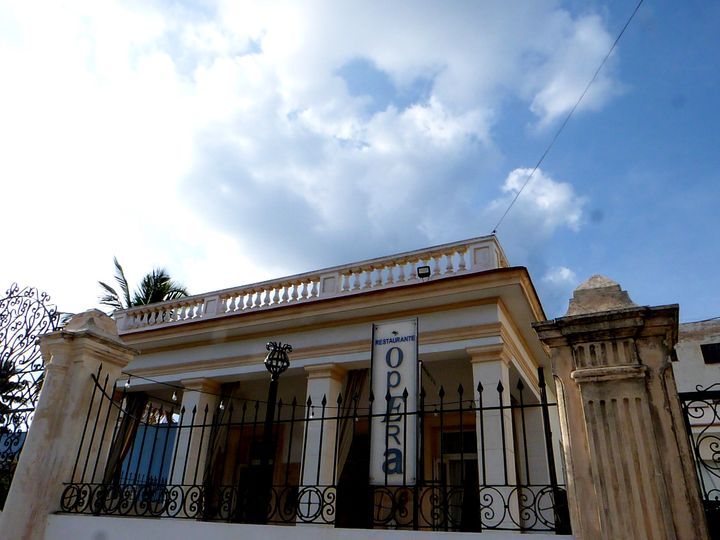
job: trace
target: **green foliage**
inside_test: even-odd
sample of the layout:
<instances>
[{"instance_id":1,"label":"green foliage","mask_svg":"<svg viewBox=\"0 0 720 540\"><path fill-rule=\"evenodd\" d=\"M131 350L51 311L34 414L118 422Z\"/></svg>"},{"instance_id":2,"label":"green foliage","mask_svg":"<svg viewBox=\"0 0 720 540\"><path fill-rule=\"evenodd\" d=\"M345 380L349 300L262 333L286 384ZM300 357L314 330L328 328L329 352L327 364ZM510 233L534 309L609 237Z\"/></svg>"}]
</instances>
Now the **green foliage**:
<instances>
[{"instance_id":1,"label":"green foliage","mask_svg":"<svg viewBox=\"0 0 720 540\"><path fill-rule=\"evenodd\" d=\"M0 415L5 415L11 412L18 405L23 405L24 399L20 396L23 394L16 391L25 385L23 382L11 379L15 373L14 365L9 359L0 365ZM4 423L0 422L0 434L2 434Z\"/></svg>"},{"instance_id":2,"label":"green foliage","mask_svg":"<svg viewBox=\"0 0 720 540\"><path fill-rule=\"evenodd\" d=\"M115 279L118 284L119 292L108 284L101 281L98 282L105 293L99 298L101 304L109 306L115 309L125 309L136 306L151 304L183 297L188 295L186 288L173 280L164 268L156 268L144 276L135 292L131 295L130 288L122 267L116 258L114 258L115 272Z\"/></svg>"}]
</instances>

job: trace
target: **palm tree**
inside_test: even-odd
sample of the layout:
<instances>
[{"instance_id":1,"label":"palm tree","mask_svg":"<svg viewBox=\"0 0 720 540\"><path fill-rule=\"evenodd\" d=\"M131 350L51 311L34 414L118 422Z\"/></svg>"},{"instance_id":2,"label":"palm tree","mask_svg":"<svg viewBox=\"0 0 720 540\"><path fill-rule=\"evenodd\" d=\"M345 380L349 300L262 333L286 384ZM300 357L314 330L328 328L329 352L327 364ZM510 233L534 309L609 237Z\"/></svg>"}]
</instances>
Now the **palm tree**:
<instances>
[{"instance_id":1,"label":"palm tree","mask_svg":"<svg viewBox=\"0 0 720 540\"><path fill-rule=\"evenodd\" d=\"M130 288L122 267L115 256L114 260L115 270L115 279L119 284L120 293L114 288L102 281L98 282L105 293L99 298L101 304L109 306L115 309L125 309L136 306L156 303L188 296L188 292L184 286L172 280L165 268L156 268L143 277L136 291L131 295Z\"/></svg>"}]
</instances>

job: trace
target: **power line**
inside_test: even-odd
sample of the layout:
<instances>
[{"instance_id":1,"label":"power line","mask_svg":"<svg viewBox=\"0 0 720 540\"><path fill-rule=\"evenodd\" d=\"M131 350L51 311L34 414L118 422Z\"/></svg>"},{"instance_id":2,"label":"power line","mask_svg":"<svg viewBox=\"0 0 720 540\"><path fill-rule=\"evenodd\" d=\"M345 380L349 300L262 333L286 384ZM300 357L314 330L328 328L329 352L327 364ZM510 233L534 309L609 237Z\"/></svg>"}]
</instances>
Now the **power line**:
<instances>
[{"instance_id":1,"label":"power line","mask_svg":"<svg viewBox=\"0 0 720 540\"><path fill-rule=\"evenodd\" d=\"M644 0L640 0L616 38L612 45L578 99L561 124L543 153L524 183L511 202L493 229L491 234L495 234L498 228L505 218L540 166L562 132L577 108L594 82L631 22L642 4Z\"/></svg>"}]
</instances>

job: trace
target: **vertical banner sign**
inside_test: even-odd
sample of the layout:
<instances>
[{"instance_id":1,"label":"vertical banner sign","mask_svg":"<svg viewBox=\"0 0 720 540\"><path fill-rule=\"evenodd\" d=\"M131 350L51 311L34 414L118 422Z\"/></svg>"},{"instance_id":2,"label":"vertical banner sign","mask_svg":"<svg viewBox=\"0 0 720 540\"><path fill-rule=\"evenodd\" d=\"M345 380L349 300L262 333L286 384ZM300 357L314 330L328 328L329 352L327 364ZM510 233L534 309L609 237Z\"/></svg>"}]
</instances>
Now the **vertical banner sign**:
<instances>
[{"instance_id":1,"label":"vertical banner sign","mask_svg":"<svg viewBox=\"0 0 720 540\"><path fill-rule=\"evenodd\" d=\"M373 325L372 363L371 372L374 399L372 412L370 474L370 483L374 485L413 485L416 481L417 451L417 402L419 379L417 319ZM407 390L407 400L402 398Z\"/></svg>"}]
</instances>

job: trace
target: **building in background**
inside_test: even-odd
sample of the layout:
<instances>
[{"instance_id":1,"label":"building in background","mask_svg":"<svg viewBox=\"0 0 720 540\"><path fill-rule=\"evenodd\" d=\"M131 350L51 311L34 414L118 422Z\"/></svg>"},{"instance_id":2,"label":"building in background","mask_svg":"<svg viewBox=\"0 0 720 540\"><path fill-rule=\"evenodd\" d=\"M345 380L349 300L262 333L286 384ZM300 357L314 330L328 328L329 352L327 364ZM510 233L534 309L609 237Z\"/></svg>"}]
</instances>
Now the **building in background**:
<instances>
[{"instance_id":1,"label":"building in background","mask_svg":"<svg viewBox=\"0 0 720 540\"><path fill-rule=\"evenodd\" d=\"M672 364L678 389L692 434L692 444L698 467L700 486L707 504L715 517L715 523L720 522L720 410L718 405L720 401L720 319L716 318L710 320L680 324L679 329L679 339L676 348L677 361Z\"/></svg>"}]
</instances>

